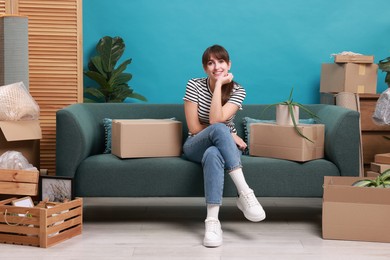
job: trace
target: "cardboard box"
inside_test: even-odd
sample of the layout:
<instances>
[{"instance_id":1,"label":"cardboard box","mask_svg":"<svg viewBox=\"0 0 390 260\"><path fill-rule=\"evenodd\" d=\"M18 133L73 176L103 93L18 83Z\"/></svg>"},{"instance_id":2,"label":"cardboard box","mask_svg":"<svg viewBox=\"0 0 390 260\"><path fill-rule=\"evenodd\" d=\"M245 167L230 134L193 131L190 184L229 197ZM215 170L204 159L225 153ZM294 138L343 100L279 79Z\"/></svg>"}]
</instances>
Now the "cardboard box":
<instances>
[{"instance_id":1,"label":"cardboard box","mask_svg":"<svg viewBox=\"0 0 390 260\"><path fill-rule=\"evenodd\" d=\"M390 169L390 164L383 164L372 162L371 161L370 167L371 171L378 172L378 173L382 173L387 170Z\"/></svg>"},{"instance_id":2,"label":"cardboard box","mask_svg":"<svg viewBox=\"0 0 390 260\"><path fill-rule=\"evenodd\" d=\"M21 152L24 157L34 166L39 169L40 165L40 139L42 138L42 134L40 126L40 122L37 120L24 120L22 121L0 121L0 155L8 151L12 150L16 151Z\"/></svg>"},{"instance_id":3,"label":"cardboard box","mask_svg":"<svg viewBox=\"0 0 390 260\"><path fill-rule=\"evenodd\" d=\"M5 169L0 169L0 194L21 195L35 196L38 195L39 174L38 170L34 171L21 170Z\"/></svg>"},{"instance_id":4,"label":"cardboard box","mask_svg":"<svg viewBox=\"0 0 390 260\"><path fill-rule=\"evenodd\" d=\"M250 125L250 133L249 154L252 156L269 157L303 162L324 157L324 136L325 126L322 124L301 124L297 126L303 134L313 141L313 143L303 138L295 131L294 126L285 126L268 123L254 123Z\"/></svg>"},{"instance_id":5,"label":"cardboard box","mask_svg":"<svg viewBox=\"0 0 390 260\"><path fill-rule=\"evenodd\" d=\"M377 78L378 64L366 64L344 63L331 63L329 64L322 64L320 86L320 92L342 92L363 93L367 93L376 94L377 88Z\"/></svg>"},{"instance_id":6,"label":"cardboard box","mask_svg":"<svg viewBox=\"0 0 390 260\"><path fill-rule=\"evenodd\" d=\"M374 56L362 55L335 55L334 58L334 62L337 63L374 63Z\"/></svg>"},{"instance_id":7,"label":"cardboard box","mask_svg":"<svg viewBox=\"0 0 390 260\"><path fill-rule=\"evenodd\" d=\"M388 219L390 215L390 188L379 188L357 187L350 186L356 181L363 178L359 177L345 177L325 176L324 181L323 210L322 215L322 234L324 239L356 240L361 241L384 242L390 242L390 227L388 224Z\"/></svg>"},{"instance_id":8,"label":"cardboard box","mask_svg":"<svg viewBox=\"0 0 390 260\"><path fill-rule=\"evenodd\" d=\"M128 120L112 120L112 154L122 158L158 157L165 157L180 156L182 149L182 123L178 121L167 119L132 119Z\"/></svg>"},{"instance_id":9,"label":"cardboard box","mask_svg":"<svg viewBox=\"0 0 390 260\"><path fill-rule=\"evenodd\" d=\"M390 164L390 153L384 153L382 154L375 154L374 158L374 162L380 164Z\"/></svg>"},{"instance_id":10,"label":"cardboard box","mask_svg":"<svg viewBox=\"0 0 390 260\"><path fill-rule=\"evenodd\" d=\"M371 171L367 171L366 170L365 177L375 177L375 178L381 174L379 172Z\"/></svg>"},{"instance_id":11,"label":"cardboard box","mask_svg":"<svg viewBox=\"0 0 390 260\"><path fill-rule=\"evenodd\" d=\"M51 203L50 208L45 207L44 203L34 207L21 207L9 205L15 198L10 198L5 200L0 201L0 212L2 212L0 219L0 242L3 243L36 246L46 248L54 245L78 235L82 233L82 221L83 205L81 197L68 202L60 203Z\"/></svg>"}]
</instances>

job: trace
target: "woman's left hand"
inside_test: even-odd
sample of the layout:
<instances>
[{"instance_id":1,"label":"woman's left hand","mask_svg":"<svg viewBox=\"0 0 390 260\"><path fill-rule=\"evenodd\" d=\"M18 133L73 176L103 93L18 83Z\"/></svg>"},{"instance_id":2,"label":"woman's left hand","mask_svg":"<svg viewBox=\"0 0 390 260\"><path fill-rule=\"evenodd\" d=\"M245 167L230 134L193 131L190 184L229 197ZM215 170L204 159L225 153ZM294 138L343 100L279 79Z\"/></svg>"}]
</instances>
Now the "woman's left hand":
<instances>
[{"instance_id":1,"label":"woman's left hand","mask_svg":"<svg viewBox=\"0 0 390 260\"><path fill-rule=\"evenodd\" d=\"M239 149L243 151L247 148L247 144L241 139L243 138L240 138L237 134L233 133L232 132L232 136L235 142Z\"/></svg>"}]
</instances>

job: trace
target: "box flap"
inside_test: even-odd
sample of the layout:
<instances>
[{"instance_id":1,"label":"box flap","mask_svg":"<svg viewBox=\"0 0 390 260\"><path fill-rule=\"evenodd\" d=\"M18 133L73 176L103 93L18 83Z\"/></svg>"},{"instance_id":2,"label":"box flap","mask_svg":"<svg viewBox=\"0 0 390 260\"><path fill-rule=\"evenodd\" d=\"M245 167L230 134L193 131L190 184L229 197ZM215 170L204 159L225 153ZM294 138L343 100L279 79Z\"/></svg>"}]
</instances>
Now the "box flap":
<instances>
[{"instance_id":1,"label":"box flap","mask_svg":"<svg viewBox=\"0 0 390 260\"><path fill-rule=\"evenodd\" d=\"M33 140L42 138L42 134L40 124L41 123L37 120L27 120L23 121L0 121L0 127L7 141Z\"/></svg>"},{"instance_id":2,"label":"box flap","mask_svg":"<svg viewBox=\"0 0 390 260\"><path fill-rule=\"evenodd\" d=\"M334 58L334 62L337 63L349 63L347 62L354 63L374 63L374 56L370 55L335 55Z\"/></svg>"},{"instance_id":3,"label":"box flap","mask_svg":"<svg viewBox=\"0 0 390 260\"><path fill-rule=\"evenodd\" d=\"M363 177L331 176L325 176L324 181L324 189L323 198L324 202L341 202L356 203L379 204L390 204L390 188L363 187L355 187L351 185L356 181L362 179L376 179L372 177Z\"/></svg>"}]
</instances>

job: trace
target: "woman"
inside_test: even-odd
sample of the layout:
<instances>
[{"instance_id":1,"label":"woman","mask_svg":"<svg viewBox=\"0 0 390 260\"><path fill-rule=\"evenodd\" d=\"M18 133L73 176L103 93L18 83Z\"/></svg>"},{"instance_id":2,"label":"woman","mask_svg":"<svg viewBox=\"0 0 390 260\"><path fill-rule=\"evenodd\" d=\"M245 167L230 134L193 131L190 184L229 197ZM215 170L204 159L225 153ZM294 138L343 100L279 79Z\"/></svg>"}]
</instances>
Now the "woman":
<instances>
[{"instance_id":1,"label":"woman","mask_svg":"<svg viewBox=\"0 0 390 260\"><path fill-rule=\"evenodd\" d=\"M202 57L202 65L208 77L190 79L187 84L184 100L184 106L189 135L183 147L184 155L190 160L202 164L204 177L204 185L207 208L207 216L205 222L205 236L202 244L207 247L217 247L222 245L222 231L218 216L223 194L224 176L225 172L229 174L237 189L238 194L237 205L247 219L256 222L265 219L265 212L255 196L253 191L247 184L243 174L241 162L241 153L248 146L238 135L233 120L237 111L242 108L242 102L247 94L240 85L233 81L233 76L230 72L231 63L228 52L221 46L213 45L205 50Z\"/></svg>"}]
</instances>

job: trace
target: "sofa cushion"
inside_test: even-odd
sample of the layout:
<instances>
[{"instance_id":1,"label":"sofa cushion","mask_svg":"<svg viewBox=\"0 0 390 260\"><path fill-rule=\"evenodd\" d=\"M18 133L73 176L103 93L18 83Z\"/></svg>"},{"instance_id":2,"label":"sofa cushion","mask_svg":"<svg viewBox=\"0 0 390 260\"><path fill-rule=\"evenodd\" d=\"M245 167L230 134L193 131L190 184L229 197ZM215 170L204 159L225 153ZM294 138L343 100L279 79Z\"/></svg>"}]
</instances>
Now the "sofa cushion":
<instances>
[{"instance_id":1,"label":"sofa cushion","mask_svg":"<svg viewBox=\"0 0 390 260\"><path fill-rule=\"evenodd\" d=\"M204 196L203 189L203 177L201 165L184 159L180 157L133 158L131 159L121 159L114 155L110 154L97 154L89 157L82 161L76 172L74 180L76 192L77 196L102 197L145 197L153 196L162 197L181 196L185 197L192 196Z\"/></svg>"}]
</instances>

